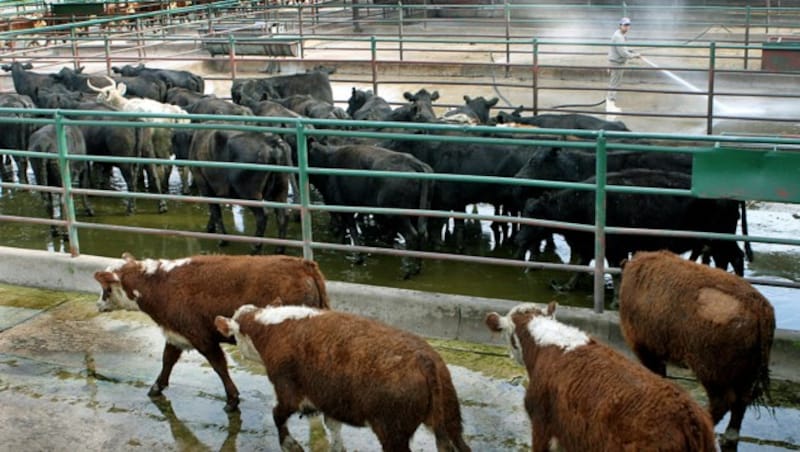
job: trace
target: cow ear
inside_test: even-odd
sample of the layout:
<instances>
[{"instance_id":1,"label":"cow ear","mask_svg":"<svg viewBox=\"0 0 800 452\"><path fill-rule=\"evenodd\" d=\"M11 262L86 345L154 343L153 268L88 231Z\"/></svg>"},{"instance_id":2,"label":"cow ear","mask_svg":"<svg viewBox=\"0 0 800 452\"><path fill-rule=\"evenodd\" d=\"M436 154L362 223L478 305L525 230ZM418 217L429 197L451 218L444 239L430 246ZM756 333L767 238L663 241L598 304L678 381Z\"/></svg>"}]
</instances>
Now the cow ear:
<instances>
[{"instance_id":1,"label":"cow ear","mask_svg":"<svg viewBox=\"0 0 800 452\"><path fill-rule=\"evenodd\" d=\"M117 90L120 96L124 96L127 90L127 87L125 83L120 82L120 83L117 84Z\"/></svg>"},{"instance_id":2,"label":"cow ear","mask_svg":"<svg viewBox=\"0 0 800 452\"><path fill-rule=\"evenodd\" d=\"M223 316L215 316L214 324L218 332L227 338L231 337L233 334L233 323L234 321Z\"/></svg>"},{"instance_id":3,"label":"cow ear","mask_svg":"<svg viewBox=\"0 0 800 452\"><path fill-rule=\"evenodd\" d=\"M122 254L122 258L127 262L133 262L136 260L134 256L130 253L129 252L125 252Z\"/></svg>"},{"instance_id":4,"label":"cow ear","mask_svg":"<svg viewBox=\"0 0 800 452\"><path fill-rule=\"evenodd\" d=\"M555 318L555 312L558 305L556 301L551 301L547 306L546 315L552 318Z\"/></svg>"},{"instance_id":5,"label":"cow ear","mask_svg":"<svg viewBox=\"0 0 800 452\"><path fill-rule=\"evenodd\" d=\"M499 100L496 96L488 101L487 102L487 107L492 107L496 105L498 102Z\"/></svg>"},{"instance_id":6,"label":"cow ear","mask_svg":"<svg viewBox=\"0 0 800 452\"><path fill-rule=\"evenodd\" d=\"M464 94L463 99L466 102L464 103L469 103L471 100L469 96Z\"/></svg>"},{"instance_id":7,"label":"cow ear","mask_svg":"<svg viewBox=\"0 0 800 452\"><path fill-rule=\"evenodd\" d=\"M404 98L409 101L412 101L414 97L412 93L408 92L405 92L403 95Z\"/></svg>"},{"instance_id":8,"label":"cow ear","mask_svg":"<svg viewBox=\"0 0 800 452\"><path fill-rule=\"evenodd\" d=\"M432 101L438 100L439 99L439 95L438 91L434 91L431 95L430 97Z\"/></svg>"},{"instance_id":9,"label":"cow ear","mask_svg":"<svg viewBox=\"0 0 800 452\"><path fill-rule=\"evenodd\" d=\"M620 264L620 269L624 270L625 266L628 264L629 260L629 259L626 258L621 260L619 266Z\"/></svg>"},{"instance_id":10,"label":"cow ear","mask_svg":"<svg viewBox=\"0 0 800 452\"><path fill-rule=\"evenodd\" d=\"M489 330L493 332L497 333L502 331L501 320L500 315L495 312L491 312L486 315L485 319L485 323Z\"/></svg>"},{"instance_id":11,"label":"cow ear","mask_svg":"<svg viewBox=\"0 0 800 452\"><path fill-rule=\"evenodd\" d=\"M97 281L104 287L110 286L112 283L119 282L119 277L115 273L107 271L99 271L94 273L94 277L96 281Z\"/></svg>"}]
</instances>

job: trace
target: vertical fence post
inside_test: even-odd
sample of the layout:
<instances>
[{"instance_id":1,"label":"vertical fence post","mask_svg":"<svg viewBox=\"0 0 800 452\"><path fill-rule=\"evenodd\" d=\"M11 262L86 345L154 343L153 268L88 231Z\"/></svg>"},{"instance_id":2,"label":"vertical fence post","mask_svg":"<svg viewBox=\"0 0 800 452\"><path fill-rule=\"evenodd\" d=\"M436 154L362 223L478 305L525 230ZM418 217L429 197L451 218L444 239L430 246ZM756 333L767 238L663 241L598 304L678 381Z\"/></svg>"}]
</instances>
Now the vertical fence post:
<instances>
[{"instance_id":1,"label":"vertical fence post","mask_svg":"<svg viewBox=\"0 0 800 452\"><path fill-rule=\"evenodd\" d=\"M533 114L536 115L538 114L538 77L539 73L538 60L538 38L533 38L532 43L533 58L532 71L532 98Z\"/></svg>"},{"instance_id":2,"label":"vertical fence post","mask_svg":"<svg viewBox=\"0 0 800 452\"><path fill-rule=\"evenodd\" d=\"M712 41L709 46L709 59L707 99L707 134L713 134L714 103L715 68L716 49L715 46L715 42Z\"/></svg>"},{"instance_id":3,"label":"vertical fence post","mask_svg":"<svg viewBox=\"0 0 800 452\"><path fill-rule=\"evenodd\" d=\"M74 69L79 69L81 65L80 63L80 59L78 47L78 37L75 30L75 27L71 27L70 30L71 44L71 48L73 60ZM73 23L75 20L74 15L73 17Z\"/></svg>"},{"instance_id":4,"label":"vertical fence post","mask_svg":"<svg viewBox=\"0 0 800 452\"><path fill-rule=\"evenodd\" d=\"M104 48L105 56L106 70L106 74L110 75L112 72L111 65L112 65L110 57L111 50L110 49L110 43L107 33L104 37Z\"/></svg>"},{"instance_id":5,"label":"vertical fence post","mask_svg":"<svg viewBox=\"0 0 800 452\"><path fill-rule=\"evenodd\" d=\"M228 33L229 47L229 61L230 69L232 80L236 80L236 55L235 46L236 44L235 39L232 33Z\"/></svg>"},{"instance_id":6,"label":"vertical fence post","mask_svg":"<svg viewBox=\"0 0 800 452\"><path fill-rule=\"evenodd\" d=\"M378 91L377 72L377 47L376 38L373 34L370 39L371 59L372 80L373 90L374 95L379 95Z\"/></svg>"},{"instance_id":7,"label":"vertical fence post","mask_svg":"<svg viewBox=\"0 0 800 452\"><path fill-rule=\"evenodd\" d=\"M744 42L745 46L744 51L744 62L743 69L747 71L749 64L749 51L750 39L751 17L751 7L748 5L746 8L745 34Z\"/></svg>"},{"instance_id":8,"label":"vertical fence post","mask_svg":"<svg viewBox=\"0 0 800 452\"><path fill-rule=\"evenodd\" d=\"M300 58L303 59L304 57L304 42L303 35L304 37L303 11L303 7L301 4L298 8L298 31L300 39Z\"/></svg>"},{"instance_id":9,"label":"vertical fence post","mask_svg":"<svg viewBox=\"0 0 800 452\"><path fill-rule=\"evenodd\" d=\"M606 148L607 140L602 130L597 137L596 152L596 173L595 204L595 258L594 281L594 312L601 313L604 309L605 267L604 263L606 244L605 228L606 218L606 179L607 169L606 165L607 161Z\"/></svg>"},{"instance_id":10,"label":"vertical fence post","mask_svg":"<svg viewBox=\"0 0 800 452\"><path fill-rule=\"evenodd\" d=\"M60 174L62 183L61 204L61 217L66 223L69 241L70 254L74 257L79 255L79 246L77 230L74 224L76 220L75 209L72 191L72 185L70 167L70 163L67 157L68 148L66 140L66 135L63 122L63 115L59 112L55 112L55 126L57 142L58 158Z\"/></svg>"},{"instance_id":11,"label":"vertical fence post","mask_svg":"<svg viewBox=\"0 0 800 452\"><path fill-rule=\"evenodd\" d=\"M297 157L297 163L299 171L298 178L298 186L300 193L296 195L300 198L301 225L303 248L303 257L309 260L313 260L313 251L311 247L311 243L313 239L312 232L312 223L311 212L309 209L311 203L310 198L310 184L309 186L307 143L304 124L299 119L296 123Z\"/></svg>"},{"instance_id":12,"label":"vertical fence post","mask_svg":"<svg viewBox=\"0 0 800 452\"><path fill-rule=\"evenodd\" d=\"M510 27L511 18L510 5L508 0L504 0L505 20L506 55L506 61L505 76L509 78L510 72L510 40L511 36Z\"/></svg>"},{"instance_id":13,"label":"vertical fence post","mask_svg":"<svg viewBox=\"0 0 800 452\"><path fill-rule=\"evenodd\" d=\"M402 1L398 1L398 25L399 47L398 46L399 53L399 60L403 62L403 44L404 26L403 28L404 18L403 5Z\"/></svg>"}]
</instances>

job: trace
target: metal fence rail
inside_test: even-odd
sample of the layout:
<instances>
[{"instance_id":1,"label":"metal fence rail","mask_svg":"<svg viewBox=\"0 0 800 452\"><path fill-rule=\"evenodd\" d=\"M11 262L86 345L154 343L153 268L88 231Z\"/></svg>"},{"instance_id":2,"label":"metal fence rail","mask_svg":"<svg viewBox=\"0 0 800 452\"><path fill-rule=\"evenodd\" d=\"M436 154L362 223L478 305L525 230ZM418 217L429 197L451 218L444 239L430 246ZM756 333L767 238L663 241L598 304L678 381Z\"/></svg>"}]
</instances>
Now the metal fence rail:
<instances>
[{"instance_id":1,"label":"metal fence rail","mask_svg":"<svg viewBox=\"0 0 800 452\"><path fill-rule=\"evenodd\" d=\"M190 124L136 123L125 119L149 115L139 113L2 109L0 113L34 113L45 118L21 120L39 124L46 122L55 124L58 136L59 156L16 150L0 150L0 154L15 157L56 158L59 163L63 185L55 188L2 181L1 188L56 191L62 195L61 220L0 215L0 221L53 225L66 228L70 239L70 251L74 256L80 253L78 231L82 229L100 229L149 234L168 234L182 237L213 238L256 243L263 243L302 248L304 257L313 258L313 250L327 249L409 256L431 259L460 260L518 267L545 268L594 273L594 308L602 312L604 300L604 274L619 272L617 268L607 268L604 262L606 234L654 234L681 237L687 236L729 240L745 240L741 235L609 227L605 223L605 197L608 192L620 192L695 196L691 190L669 190L644 187L606 186L606 155L609 150L620 149L656 152L686 152L697 156L719 151L720 142L730 149L748 148L750 152L779 153L800 162L800 153L781 149L800 146L800 138L781 138L673 135L543 129L537 130L508 130L509 135L525 133L521 138L487 138L476 135L497 130L491 127L465 127L437 124L400 124L408 133L382 133L357 129L361 127L399 126L397 123L281 118L191 115L194 120L215 118L227 121L232 125L194 123ZM366 214L409 214L441 218L474 219L590 231L596 233L595 264L591 266L568 265L395 249L367 246L355 246L315 241L311 225L312 216L324 212L358 212ZM332 134L402 139L516 144L533 146L550 145L592 149L596 154L596 184L435 173L427 174L317 168L308 165L306 137ZM313 174L415 178L448 181L595 190L596 216L594 225L565 223L538 219L430 210L415 210L311 204L308 177ZM64 126L97 124L98 120L90 116L119 116L119 121L102 121L107 125L123 127L159 126L176 128L207 129L231 128L236 130L294 134L298 144L298 161L295 167L214 162L89 156L71 154L66 145ZM299 178L299 204L280 203L190 196L152 194L77 188L70 179L69 165L83 161L148 164L250 169L293 173ZM75 211L74 196L85 195L202 203L226 203L239 205L300 209L302 231L300 240L286 240L182 231L132 227L121 224L103 225L79 220ZM798 246L800 239L749 236L746 240ZM669 141L667 144L655 145L615 142L621 138ZM585 142L559 141L551 138L578 134ZM800 202L800 191L796 191L783 202ZM69 115L79 113L89 119L70 119ZM291 129L277 127L278 123L294 124ZM0 123L19 119L0 116ZM342 126L352 127L353 131L331 129ZM414 134L418 129L428 133ZM151 115L155 117L167 117L171 115ZM243 123L244 118L255 123Z\"/></svg>"}]
</instances>

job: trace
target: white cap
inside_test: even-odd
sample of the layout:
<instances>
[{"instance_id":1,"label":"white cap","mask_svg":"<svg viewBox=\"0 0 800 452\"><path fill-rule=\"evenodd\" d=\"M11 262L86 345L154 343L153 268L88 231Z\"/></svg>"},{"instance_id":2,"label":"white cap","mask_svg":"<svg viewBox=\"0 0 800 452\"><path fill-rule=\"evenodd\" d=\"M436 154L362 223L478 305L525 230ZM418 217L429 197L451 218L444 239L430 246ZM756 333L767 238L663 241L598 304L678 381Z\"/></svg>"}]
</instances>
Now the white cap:
<instances>
[{"instance_id":1,"label":"white cap","mask_svg":"<svg viewBox=\"0 0 800 452\"><path fill-rule=\"evenodd\" d=\"M630 18L626 17L624 17L620 19L619 24L622 25L630 25L631 23L631 22Z\"/></svg>"}]
</instances>

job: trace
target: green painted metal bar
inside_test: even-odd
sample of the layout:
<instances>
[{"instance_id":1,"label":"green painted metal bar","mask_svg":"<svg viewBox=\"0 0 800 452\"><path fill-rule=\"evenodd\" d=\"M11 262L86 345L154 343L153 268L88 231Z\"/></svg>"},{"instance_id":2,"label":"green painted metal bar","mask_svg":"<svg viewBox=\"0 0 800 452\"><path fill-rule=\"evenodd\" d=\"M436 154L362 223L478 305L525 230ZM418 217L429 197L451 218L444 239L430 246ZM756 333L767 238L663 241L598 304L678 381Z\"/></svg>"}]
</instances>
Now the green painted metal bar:
<instances>
[{"instance_id":1,"label":"green painted metal bar","mask_svg":"<svg viewBox=\"0 0 800 452\"><path fill-rule=\"evenodd\" d=\"M301 222L303 249L303 256L307 259L313 259L313 250L310 244L313 240L312 221L310 208L311 204L310 195L310 186L308 168L308 156L307 141L305 135L305 128L299 120L296 124L297 138L297 147L299 174L298 182L300 194L294 194L300 197L301 213Z\"/></svg>"},{"instance_id":2,"label":"green painted metal bar","mask_svg":"<svg viewBox=\"0 0 800 452\"><path fill-rule=\"evenodd\" d=\"M713 134L714 103L715 68L716 62L716 51L715 42L710 43L709 50L708 86L707 91L707 134L709 135Z\"/></svg>"},{"instance_id":3,"label":"green painted metal bar","mask_svg":"<svg viewBox=\"0 0 800 452\"><path fill-rule=\"evenodd\" d=\"M62 193L61 197L62 201L61 215L62 219L66 219L66 227L68 232L70 253L74 257L80 255L80 248L78 238L78 232L75 224L77 220L75 212L74 201L70 168L70 163L67 157L69 150L67 144L62 115L57 114L55 118L55 127L57 140L58 160L62 184ZM41 181L38 183L46 183L46 181Z\"/></svg>"},{"instance_id":4,"label":"green painted metal bar","mask_svg":"<svg viewBox=\"0 0 800 452\"><path fill-rule=\"evenodd\" d=\"M604 308L605 262L606 239L604 230L606 221L606 178L607 166L606 139L602 132L597 139L596 156L596 175L595 179L596 183L595 200L595 268L593 281L594 293L594 311L598 313L603 312Z\"/></svg>"}]
</instances>

